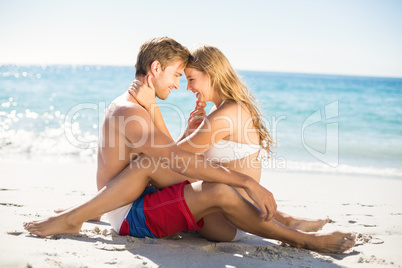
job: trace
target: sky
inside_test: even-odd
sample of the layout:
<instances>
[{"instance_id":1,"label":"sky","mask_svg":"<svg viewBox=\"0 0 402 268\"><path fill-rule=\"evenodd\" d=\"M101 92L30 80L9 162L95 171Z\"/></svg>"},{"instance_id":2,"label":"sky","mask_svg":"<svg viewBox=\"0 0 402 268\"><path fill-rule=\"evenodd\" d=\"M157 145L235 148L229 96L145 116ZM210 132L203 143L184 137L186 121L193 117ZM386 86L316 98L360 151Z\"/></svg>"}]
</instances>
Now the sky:
<instances>
[{"instance_id":1,"label":"sky","mask_svg":"<svg viewBox=\"0 0 402 268\"><path fill-rule=\"evenodd\" d=\"M213 45L220 48L237 70L252 70L276 72L314 73L372 76L402 77L402 0L276 0L249 0L245 1L225 0L181 1L177 0L129 1L116 0L112 1L92 1L78 0L60 1L0 0L0 64L61 64L134 65L140 44L153 37L168 36L190 48L203 44Z\"/></svg>"}]
</instances>

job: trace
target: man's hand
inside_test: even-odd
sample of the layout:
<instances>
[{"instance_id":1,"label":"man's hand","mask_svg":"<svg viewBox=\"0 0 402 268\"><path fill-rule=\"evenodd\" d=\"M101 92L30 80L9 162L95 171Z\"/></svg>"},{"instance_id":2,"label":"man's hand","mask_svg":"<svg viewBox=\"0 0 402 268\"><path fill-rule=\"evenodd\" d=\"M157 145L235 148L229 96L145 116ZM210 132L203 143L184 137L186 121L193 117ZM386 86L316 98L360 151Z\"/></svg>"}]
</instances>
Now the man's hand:
<instances>
[{"instance_id":1,"label":"man's hand","mask_svg":"<svg viewBox=\"0 0 402 268\"><path fill-rule=\"evenodd\" d=\"M276 213L277 205L275 200L273 194L262 186L257 182L253 180L251 180L252 182L250 187L245 188L246 192L255 203L255 204L261 211L261 216L265 221L269 221L274 217Z\"/></svg>"},{"instance_id":2,"label":"man's hand","mask_svg":"<svg viewBox=\"0 0 402 268\"><path fill-rule=\"evenodd\" d=\"M188 127L187 125L188 133L186 134L190 135L195 131L206 117L206 113L204 109L206 107L206 103L202 102L201 102L197 100L196 102L196 106L192 112L190 114L188 121Z\"/></svg>"},{"instance_id":3,"label":"man's hand","mask_svg":"<svg viewBox=\"0 0 402 268\"><path fill-rule=\"evenodd\" d=\"M146 79L146 84L136 80L133 81L128 90L129 94L137 100L141 106L142 106L148 111L150 110L151 104L156 102L155 97L155 89L151 80L151 76L147 76Z\"/></svg>"}]
</instances>

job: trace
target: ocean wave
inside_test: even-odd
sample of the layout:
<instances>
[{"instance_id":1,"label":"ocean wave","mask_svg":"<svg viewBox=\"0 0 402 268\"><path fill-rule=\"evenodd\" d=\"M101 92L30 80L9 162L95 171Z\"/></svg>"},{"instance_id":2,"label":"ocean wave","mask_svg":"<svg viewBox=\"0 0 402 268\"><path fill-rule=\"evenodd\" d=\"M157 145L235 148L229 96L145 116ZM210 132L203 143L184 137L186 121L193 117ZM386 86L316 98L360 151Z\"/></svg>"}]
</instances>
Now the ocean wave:
<instances>
[{"instance_id":1,"label":"ocean wave","mask_svg":"<svg viewBox=\"0 0 402 268\"><path fill-rule=\"evenodd\" d=\"M388 167L380 168L382 167L364 166L355 166L343 164L340 164L335 167L326 164L321 162L312 162L290 161L285 160L280 164L276 163L272 164L274 160L266 160L263 164L263 170L267 171L294 172L307 172L320 173L354 175L359 175L378 176L398 178L402 179L402 169L398 168L392 168Z\"/></svg>"},{"instance_id":2,"label":"ocean wave","mask_svg":"<svg viewBox=\"0 0 402 268\"><path fill-rule=\"evenodd\" d=\"M264 168L270 170L285 170L293 172L316 172L369 175L393 177L402 177L400 166L402 159L401 143L402 127L401 123L402 79L351 77L305 74L290 74L255 72L241 72L260 104L272 137L278 144L277 155L283 157L282 162L277 161ZM125 91L133 79L134 71L133 67L113 66L62 66L58 65L34 66L1 65L0 73L0 159L18 158L63 158L96 160L97 142L104 112L109 103L117 96ZM186 90L186 81L184 76L180 80L181 90L159 104L168 128L173 137L178 137L185 127L187 115L194 109L194 95ZM332 123L338 123L339 152L337 156L340 164L333 168L321 163L306 151L306 145L319 152L324 152L328 144L334 144L332 137L327 132ZM336 110L338 117L327 119L326 107L335 101L339 103ZM303 133L302 127L309 118L319 112L321 121L308 125Z\"/></svg>"},{"instance_id":3,"label":"ocean wave","mask_svg":"<svg viewBox=\"0 0 402 268\"><path fill-rule=\"evenodd\" d=\"M83 162L90 162L95 163L97 158L97 143L98 139L96 135L86 132L77 132L80 134L74 136L74 140L69 139L67 134L69 127L49 128L38 133L34 131L24 130L18 130L0 131L0 159L34 159L39 160L43 159L63 161ZM278 172L307 172L333 174L363 175L389 177L402 179L402 169L398 168L365 166L366 165L357 166L342 164L330 166L321 162L290 161L282 157L272 157L263 161L263 172L273 171Z\"/></svg>"},{"instance_id":4,"label":"ocean wave","mask_svg":"<svg viewBox=\"0 0 402 268\"><path fill-rule=\"evenodd\" d=\"M84 133L80 136L76 136L76 140L75 143L70 140L66 138L66 134L63 128L49 128L37 134L35 131L23 130L18 130L0 131L0 158L6 159L6 158L19 156L26 157L43 157L56 156L61 157L65 156L69 157L88 158L95 158L97 147L97 137L87 132ZM78 141L87 141L80 144L76 143Z\"/></svg>"}]
</instances>

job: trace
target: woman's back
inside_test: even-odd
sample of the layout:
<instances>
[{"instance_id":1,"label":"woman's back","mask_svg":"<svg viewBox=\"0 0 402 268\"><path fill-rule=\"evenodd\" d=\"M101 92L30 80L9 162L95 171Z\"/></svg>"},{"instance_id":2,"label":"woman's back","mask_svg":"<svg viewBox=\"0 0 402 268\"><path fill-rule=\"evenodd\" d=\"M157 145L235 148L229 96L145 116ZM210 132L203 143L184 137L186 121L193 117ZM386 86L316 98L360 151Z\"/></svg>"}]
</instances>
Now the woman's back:
<instances>
[{"instance_id":1,"label":"woman's back","mask_svg":"<svg viewBox=\"0 0 402 268\"><path fill-rule=\"evenodd\" d=\"M217 111L222 108L235 108L237 111L235 117L228 117L225 119L221 116L221 120L236 120L238 124L229 124L235 127L229 131L229 135L223 139L217 141L202 154L209 160L216 162L231 170L248 175L258 182L260 182L261 170L262 165L261 161L268 155L266 150L259 145L259 138L257 132L252 123L251 116L247 108L240 104L233 102L223 102L217 109L214 107L211 112ZM246 193L242 189L238 189L244 197L251 201Z\"/></svg>"}]
</instances>

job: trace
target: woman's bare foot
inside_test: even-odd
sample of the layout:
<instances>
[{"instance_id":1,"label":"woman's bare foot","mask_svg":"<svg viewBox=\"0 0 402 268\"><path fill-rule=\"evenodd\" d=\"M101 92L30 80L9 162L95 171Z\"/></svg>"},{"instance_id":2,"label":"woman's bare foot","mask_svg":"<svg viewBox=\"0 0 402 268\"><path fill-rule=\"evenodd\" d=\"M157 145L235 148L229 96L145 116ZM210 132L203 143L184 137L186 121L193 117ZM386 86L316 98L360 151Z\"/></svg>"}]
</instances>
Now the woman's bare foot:
<instances>
[{"instance_id":1,"label":"woman's bare foot","mask_svg":"<svg viewBox=\"0 0 402 268\"><path fill-rule=\"evenodd\" d=\"M59 208L57 209L56 209L53 211L57 214L63 213L63 212L68 210L72 208L67 209Z\"/></svg>"},{"instance_id":2,"label":"woman's bare foot","mask_svg":"<svg viewBox=\"0 0 402 268\"><path fill-rule=\"evenodd\" d=\"M23 226L25 230L26 230L32 234L42 237L59 234L79 234L82 224L78 225L70 224L67 218L67 214L59 214L59 215L48 218L40 221L24 222Z\"/></svg>"},{"instance_id":3,"label":"woman's bare foot","mask_svg":"<svg viewBox=\"0 0 402 268\"><path fill-rule=\"evenodd\" d=\"M351 233L333 232L331 233L314 233L316 234L310 233L309 236L310 236L303 247L314 251L326 253L341 253L346 251L353 247L355 243L356 236Z\"/></svg>"},{"instance_id":4,"label":"woman's bare foot","mask_svg":"<svg viewBox=\"0 0 402 268\"><path fill-rule=\"evenodd\" d=\"M295 229L306 232L316 232L322 229L324 225L328 223L330 219L329 218L325 219L310 219L298 218L294 218L289 222L288 226Z\"/></svg>"}]
</instances>

